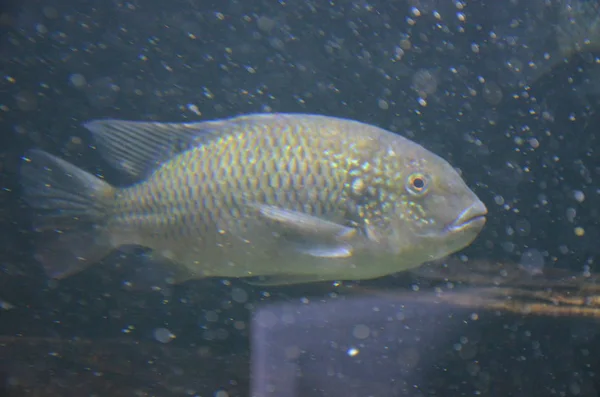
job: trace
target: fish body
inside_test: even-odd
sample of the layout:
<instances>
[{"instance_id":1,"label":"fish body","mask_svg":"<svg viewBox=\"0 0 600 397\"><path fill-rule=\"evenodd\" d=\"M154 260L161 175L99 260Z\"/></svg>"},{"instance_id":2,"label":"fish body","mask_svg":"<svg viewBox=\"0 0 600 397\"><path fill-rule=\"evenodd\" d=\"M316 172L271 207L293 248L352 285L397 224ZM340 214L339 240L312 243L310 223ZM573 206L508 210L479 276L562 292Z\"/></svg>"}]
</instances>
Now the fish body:
<instances>
[{"instance_id":1,"label":"fish body","mask_svg":"<svg viewBox=\"0 0 600 397\"><path fill-rule=\"evenodd\" d=\"M536 63L535 68L529 69L527 73L527 84L532 85L540 78L568 59L581 54L598 51L600 47L600 2L587 0L560 0L556 2L558 9L556 20L553 29L544 29L544 31L555 33L556 48L544 53L544 62Z\"/></svg>"},{"instance_id":2,"label":"fish body","mask_svg":"<svg viewBox=\"0 0 600 397\"><path fill-rule=\"evenodd\" d=\"M574 54L586 51L594 51L598 49L600 45L600 5L597 1L577 0L565 0L559 3L558 22L556 29L556 36L559 52L562 58L569 58Z\"/></svg>"},{"instance_id":3,"label":"fish body","mask_svg":"<svg viewBox=\"0 0 600 397\"><path fill-rule=\"evenodd\" d=\"M380 128L351 120L309 114L253 114L229 119L191 123L154 123L114 120L97 120L84 124L92 133L98 150L108 162L137 181L129 187L117 188L61 159L39 150L32 150L26 156L22 171L25 200L41 212L36 219L37 230L55 230L57 241L40 245L37 256L50 276L62 279L101 259L115 248L134 245L146 247L170 264L172 283L207 277L267 277L270 284L286 284L302 282L375 278L418 266L424 262L445 256L470 244L485 224L486 207L446 161L410 140Z\"/></svg>"}]
</instances>

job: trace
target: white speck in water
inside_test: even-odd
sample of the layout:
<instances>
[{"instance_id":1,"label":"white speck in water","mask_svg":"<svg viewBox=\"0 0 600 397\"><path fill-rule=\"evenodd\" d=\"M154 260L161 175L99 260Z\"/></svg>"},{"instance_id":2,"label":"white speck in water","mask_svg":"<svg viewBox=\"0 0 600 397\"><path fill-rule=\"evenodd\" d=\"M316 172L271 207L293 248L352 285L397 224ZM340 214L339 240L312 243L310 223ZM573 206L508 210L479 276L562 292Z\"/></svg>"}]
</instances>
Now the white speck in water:
<instances>
[{"instance_id":1,"label":"white speck in water","mask_svg":"<svg viewBox=\"0 0 600 397\"><path fill-rule=\"evenodd\" d=\"M356 348L352 347L347 350L347 355L351 357L354 357L359 354L360 351Z\"/></svg>"},{"instance_id":2,"label":"white speck in water","mask_svg":"<svg viewBox=\"0 0 600 397\"><path fill-rule=\"evenodd\" d=\"M187 105L188 110L199 116L201 115L201 113L197 105L191 103Z\"/></svg>"},{"instance_id":3,"label":"white speck in water","mask_svg":"<svg viewBox=\"0 0 600 397\"><path fill-rule=\"evenodd\" d=\"M14 305L13 305L8 302L4 301L0 299L0 309L3 310L9 310L14 308Z\"/></svg>"}]
</instances>

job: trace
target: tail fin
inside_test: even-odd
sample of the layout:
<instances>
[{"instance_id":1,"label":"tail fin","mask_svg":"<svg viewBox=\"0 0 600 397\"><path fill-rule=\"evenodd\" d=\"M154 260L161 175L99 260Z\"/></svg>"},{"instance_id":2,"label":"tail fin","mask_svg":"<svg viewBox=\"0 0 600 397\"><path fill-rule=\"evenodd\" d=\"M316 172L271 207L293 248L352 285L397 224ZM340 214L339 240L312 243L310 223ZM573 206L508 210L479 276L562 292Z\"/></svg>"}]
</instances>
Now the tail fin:
<instances>
[{"instance_id":1,"label":"tail fin","mask_svg":"<svg viewBox=\"0 0 600 397\"><path fill-rule=\"evenodd\" d=\"M108 231L106 227L107 207L115 197L116 189L102 180L57 157L40 150L31 150L26 155L20 171L22 182L24 200L35 210L34 227L36 231L43 232L43 241L36 245L36 259L41 262L48 276L55 278L64 278L80 271L103 258L112 250ZM48 240L48 233L52 234Z\"/></svg>"}]
</instances>

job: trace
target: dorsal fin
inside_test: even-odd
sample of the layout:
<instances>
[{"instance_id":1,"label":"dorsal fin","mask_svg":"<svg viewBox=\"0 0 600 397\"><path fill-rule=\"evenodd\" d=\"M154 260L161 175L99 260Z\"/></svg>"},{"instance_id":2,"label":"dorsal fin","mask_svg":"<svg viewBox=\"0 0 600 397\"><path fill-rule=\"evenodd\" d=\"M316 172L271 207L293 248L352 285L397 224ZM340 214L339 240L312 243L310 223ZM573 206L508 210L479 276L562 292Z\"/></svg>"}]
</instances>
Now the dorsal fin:
<instances>
[{"instance_id":1,"label":"dorsal fin","mask_svg":"<svg viewBox=\"0 0 600 397\"><path fill-rule=\"evenodd\" d=\"M112 166L139 181L145 177L163 162L175 155L200 144L209 136L218 131L208 123L203 122L191 123L167 123L130 121L110 119L88 121L84 126L92 133L95 144L100 153Z\"/></svg>"}]
</instances>

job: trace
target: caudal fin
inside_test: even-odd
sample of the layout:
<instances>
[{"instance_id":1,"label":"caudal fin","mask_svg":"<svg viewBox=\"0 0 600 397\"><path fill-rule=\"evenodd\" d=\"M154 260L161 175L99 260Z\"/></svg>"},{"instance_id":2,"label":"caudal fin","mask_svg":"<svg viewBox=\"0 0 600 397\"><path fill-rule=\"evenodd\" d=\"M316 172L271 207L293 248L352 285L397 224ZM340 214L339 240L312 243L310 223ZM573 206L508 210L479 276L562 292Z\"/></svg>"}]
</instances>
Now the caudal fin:
<instances>
[{"instance_id":1,"label":"caudal fin","mask_svg":"<svg viewBox=\"0 0 600 397\"><path fill-rule=\"evenodd\" d=\"M36 259L41 262L48 276L55 278L64 278L80 271L103 258L112 250L108 231L106 227L107 207L114 198L116 189L104 181L57 157L40 150L31 150L26 155L20 171L24 199L35 211L33 225L36 231L40 232L41 241L36 246Z\"/></svg>"}]
</instances>

